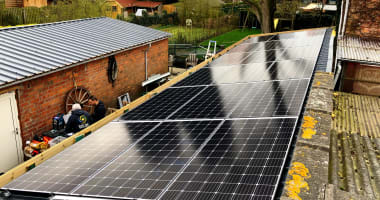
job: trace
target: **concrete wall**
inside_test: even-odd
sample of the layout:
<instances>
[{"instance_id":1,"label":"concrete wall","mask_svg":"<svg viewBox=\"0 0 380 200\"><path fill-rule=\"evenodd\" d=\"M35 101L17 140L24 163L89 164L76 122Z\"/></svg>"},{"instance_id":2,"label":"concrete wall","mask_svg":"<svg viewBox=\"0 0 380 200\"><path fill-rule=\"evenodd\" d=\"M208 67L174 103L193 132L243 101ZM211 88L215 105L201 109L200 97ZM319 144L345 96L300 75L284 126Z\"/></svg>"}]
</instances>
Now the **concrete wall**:
<instances>
[{"instance_id":1,"label":"concrete wall","mask_svg":"<svg viewBox=\"0 0 380 200\"><path fill-rule=\"evenodd\" d=\"M380 96L380 66L370 66L364 65L357 63L347 62L342 63L344 67L343 92L351 92L361 94L369 95Z\"/></svg>"},{"instance_id":2,"label":"concrete wall","mask_svg":"<svg viewBox=\"0 0 380 200\"><path fill-rule=\"evenodd\" d=\"M349 11L346 25L346 29L345 33L349 35L356 35L364 37L380 37L380 0L350 0Z\"/></svg>"},{"instance_id":3,"label":"concrete wall","mask_svg":"<svg viewBox=\"0 0 380 200\"><path fill-rule=\"evenodd\" d=\"M36 134L40 134L52 128L52 117L59 113L64 113L67 93L74 87L73 78L75 78L77 86L81 86L87 89L106 104L106 107L116 107L116 97L129 92L133 100L142 94L143 90L141 84L145 79L145 67L144 52L149 46L144 46L138 48L120 53L115 56L118 66L118 76L113 85L108 81L107 68L108 70L108 58L102 59L52 74L20 84L17 92L18 110L23 141L28 140ZM148 53L148 76L152 74L160 74L168 72L168 39L153 43Z\"/></svg>"}]
</instances>

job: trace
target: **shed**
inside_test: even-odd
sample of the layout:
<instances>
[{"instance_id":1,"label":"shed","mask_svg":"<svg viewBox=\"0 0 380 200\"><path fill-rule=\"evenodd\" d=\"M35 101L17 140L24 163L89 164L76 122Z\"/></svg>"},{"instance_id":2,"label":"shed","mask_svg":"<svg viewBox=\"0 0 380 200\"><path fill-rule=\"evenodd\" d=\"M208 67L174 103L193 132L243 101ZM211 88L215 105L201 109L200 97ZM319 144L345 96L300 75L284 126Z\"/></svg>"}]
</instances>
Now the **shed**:
<instances>
[{"instance_id":1,"label":"shed","mask_svg":"<svg viewBox=\"0 0 380 200\"><path fill-rule=\"evenodd\" d=\"M339 29L337 56L337 61L338 71L342 72L340 84L340 90L353 93L380 96L380 23L378 19L380 15L379 6L380 8L380 0L367 2L362 0L356 1L343 0L342 2L341 17Z\"/></svg>"},{"instance_id":2,"label":"shed","mask_svg":"<svg viewBox=\"0 0 380 200\"><path fill-rule=\"evenodd\" d=\"M30 139L35 135L50 130L52 126L52 117L67 110L65 99L70 91L78 91L74 88L84 88L104 102L107 107L116 107L117 97L128 92L133 99L141 95L143 91L142 83L153 75L168 73L168 33L121 21L108 18L90 18L84 19L37 25L0 29L0 107L2 111L0 117L2 123L0 127L1 137L0 151L6 156L0 156L0 172L4 172L23 161L22 147L25 141ZM85 93L76 93L76 97L81 98Z\"/></svg>"}]
</instances>

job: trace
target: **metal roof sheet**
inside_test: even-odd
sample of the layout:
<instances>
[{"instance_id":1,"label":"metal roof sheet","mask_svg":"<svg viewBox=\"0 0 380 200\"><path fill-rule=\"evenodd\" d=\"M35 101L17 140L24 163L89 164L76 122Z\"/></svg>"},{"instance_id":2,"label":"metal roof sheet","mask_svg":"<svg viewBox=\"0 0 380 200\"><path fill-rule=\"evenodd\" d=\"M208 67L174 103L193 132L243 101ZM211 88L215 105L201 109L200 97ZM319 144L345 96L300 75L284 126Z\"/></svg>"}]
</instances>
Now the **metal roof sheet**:
<instances>
[{"instance_id":1,"label":"metal roof sheet","mask_svg":"<svg viewBox=\"0 0 380 200\"><path fill-rule=\"evenodd\" d=\"M344 37L338 40L338 59L341 60L346 60L356 62L379 65L380 63L380 40L378 39L374 39L364 38L356 36L344 36Z\"/></svg>"},{"instance_id":2,"label":"metal roof sheet","mask_svg":"<svg viewBox=\"0 0 380 200\"><path fill-rule=\"evenodd\" d=\"M164 39L170 37L169 33L114 19L102 17L103 18L92 18L28 26L0 29L0 88L2 88L26 80L37 75L43 75L51 72L78 64L89 62L93 59L103 56L139 46L147 43Z\"/></svg>"}]
</instances>

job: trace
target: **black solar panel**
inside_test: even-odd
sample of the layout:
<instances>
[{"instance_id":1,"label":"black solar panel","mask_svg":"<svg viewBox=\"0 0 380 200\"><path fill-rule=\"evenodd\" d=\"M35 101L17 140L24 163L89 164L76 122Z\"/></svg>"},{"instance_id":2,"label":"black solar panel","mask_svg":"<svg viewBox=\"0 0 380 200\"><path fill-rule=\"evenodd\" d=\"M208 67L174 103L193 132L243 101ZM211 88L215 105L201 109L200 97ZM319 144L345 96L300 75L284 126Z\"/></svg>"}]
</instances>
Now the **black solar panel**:
<instances>
[{"instance_id":1,"label":"black solar panel","mask_svg":"<svg viewBox=\"0 0 380 200\"><path fill-rule=\"evenodd\" d=\"M134 145L132 149L122 155L111 164L90 179L72 194L78 194L101 197L103 196L121 198L132 198L153 199L157 198L162 191L186 165L192 157L201 146L214 132L221 121L189 121L185 122L164 122L154 130L147 136Z\"/></svg>"},{"instance_id":2,"label":"black solar panel","mask_svg":"<svg viewBox=\"0 0 380 200\"><path fill-rule=\"evenodd\" d=\"M220 66L235 65L242 64L242 62L247 56L251 54L252 53L232 53L230 54L226 54L216 59L211 63L210 62L209 67L216 67Z\"/></svg>"},{"instance_id":3,"label":"black solar panel","mask_svg":"<svg viewBox=\"0 0 380 200\"><path fill-rule=\"evenodd\" d=\"M160 94L158 98L153 98L149 100L142 105L132 110L121 117L122 120L148 120L165 119L171 115L174 112L188 101L196 96L196 95L205 88L199 87L197 88L174 88L168 89L164 91Z\"/></svg>"},{"instance_id":4,"label":"black solar panel","mask_svg":"<svg viewBox=\"0 0 380 200\"><path fill-rule=\"evenodd\" d=\"M279 80L298 79L307 78L311 77L314 68L314 64L313 60L309 59L298 59L296 60L288 60L272 62L255 63L251 63L246 65L237 65L218 67L207 67L203 68L181 81L174 85L173 87L187 86L204 85L218 84L231 83L243 83L259 81Z\"/></svg>"},{"instance_id":5,"label":"black solar panel","mask_svg":"<svg viewBox=\"0 0 380 200\"><path fill-rule=\"evenodd\" d=\"M294 45L290 42L292 41L288 41L284 40L286 41L269 41L254 43L244 43L230 50L228 53L240 53L258 51L263 51L277 49L284 49L288 47Z\"/></svg>"},{"instance_id":6,"label":"black solar panel","mask_svg":"<svg viewBox=\"0 0 380 200\"><path fill-rule=\"evenodd\" d=\"M236 200L273 199L283 170L285 161L308 90L325 31L325 29L250 38L197 72L127 113L118 120L109 124L27 173L13 181L4 188L13 191L27 191L51 194L62 194L72 196L129 199L177 199L184 200L193 199Z\"/></svg>"},{"instance_id":7,"label":"black solar panel","mask_svg":"<svg viewBox=\"0 0 380 200\"><path fill-rule=\"evenodd\" d=\"M274 36L272 35L267 35L269 36L252 37L242 42L245 43L252 43L263 42L268 41Z\"/></svg>"},{"instance_id":8,"label":"black solar panel","mask_svg":"<svg viewBox=\"0 0 380 200\"><path fill-rule=\"evenodd\" d=\"M309 79L302 79L300 80L278 81L260 82L245 84L220 85L208 87L186 105L169 118L172 119L210 118L235 118L285 116L294 116L299 115L300 109L303 103L307 88L309 83Z\"/></svg>"},{"instance_id":9,"label":"black solar panel","mask_svg":"<svg viewBox=\"0 0 380 200\"><path fill-rule=\"evenodd\" d=\"M263 199L272 199L277 185L289 144L295 128L296 118L288 118L286 119L267 119L245 120L231 120L225 121L208 143L193 159L180 175L171 185L167 192L163 194L162 199L182 200L209 199L207 200L234 199L238 200L245 199L249 200L253 197Z\"/></svg>"},{"instance_id":10,"label":"black solar panel","mask_svg":"<svg viewBox=\"0 0 380 200\"><path fill-rule=\"evenodd\" d=\"M117 123L109 123L83 140L59 153L59 154L46 161L34 169L9 184L5 187L13 190L32 191L46 192L67 193L74 189L76 186L111 161L120 154L127 150L136 141L141 138L159 123L129 123L125 124Z\"/></svg>"}]
</instances>

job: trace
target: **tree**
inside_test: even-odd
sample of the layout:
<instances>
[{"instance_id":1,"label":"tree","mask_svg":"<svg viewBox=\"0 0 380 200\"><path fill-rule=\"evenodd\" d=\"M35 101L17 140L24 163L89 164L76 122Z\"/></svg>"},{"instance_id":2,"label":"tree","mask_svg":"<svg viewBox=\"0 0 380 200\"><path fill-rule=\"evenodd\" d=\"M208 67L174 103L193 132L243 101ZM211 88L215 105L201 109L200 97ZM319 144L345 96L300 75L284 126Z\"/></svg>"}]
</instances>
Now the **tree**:
<instances>
[{"instance_id":1,"label":"tree","mask_svg":"<svg viewBox=\"0 0 380 200\"><path fill-rule=\"evenodd\" d=\"M274 31L274 24L273 19L274 21L274 15L276 8L276 4L275 0L242 0L242 1L250 6L250 9L252 13L254 13L261 25L261 29L263 33L269 33Z\"/></svg>"}]
</instances>

